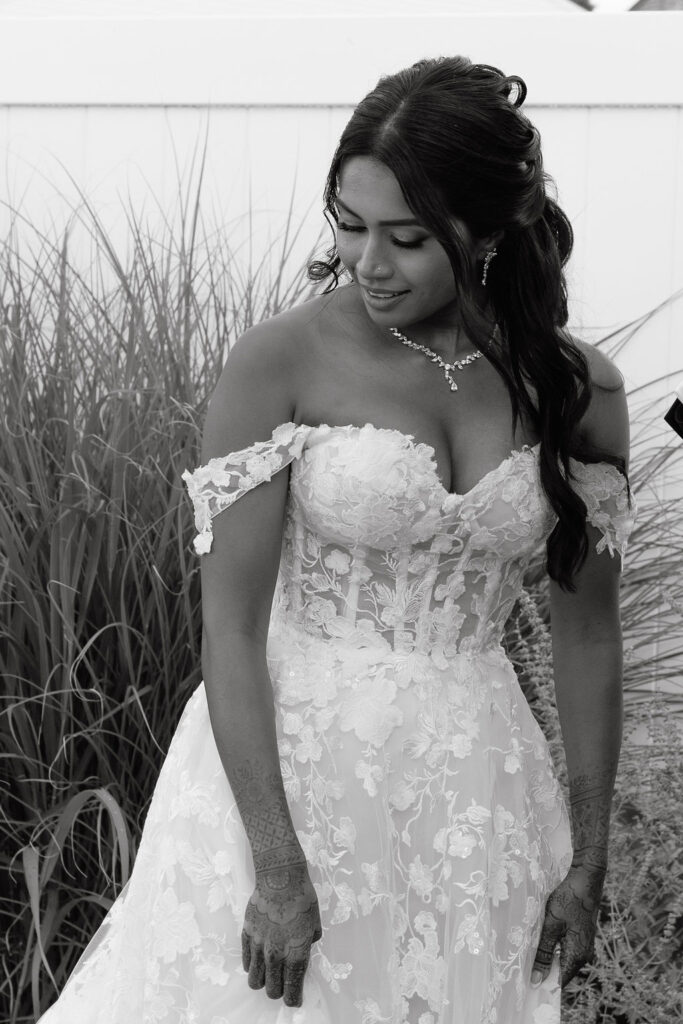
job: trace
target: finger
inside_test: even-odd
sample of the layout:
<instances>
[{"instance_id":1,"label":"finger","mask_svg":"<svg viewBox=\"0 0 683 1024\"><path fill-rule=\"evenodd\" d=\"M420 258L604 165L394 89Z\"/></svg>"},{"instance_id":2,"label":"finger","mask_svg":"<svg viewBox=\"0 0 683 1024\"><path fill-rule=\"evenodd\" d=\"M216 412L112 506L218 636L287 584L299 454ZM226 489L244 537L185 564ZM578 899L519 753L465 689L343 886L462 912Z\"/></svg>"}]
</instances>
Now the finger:
<instances>
[{"instance_id":1,"label":"finger","mask_svg":"<svg viewBox=\"0 0 683 1024\"><path fill-rule=\"evenodd\" d=\"M248 983L250 988L257 989L264 987L266 973L263 947L253 942L252 947L252 953L248 976Z\"/></svg>"},{"instance_id":2,"label":"finger","mask_svg":"<svg viewBox=\"0 0 683 1024\"><path fill-rule=\"evenodd\" d=\"M242 965L245 972L249 971L251 956L251 939L243 929L241 936L242 956Z\"/></svg>"},{"instance_id":3,"label":"finger","mask_svg":"<svg viewBox=\"0 0 683 1024\"><path fill-rule=\"evenodd\" d=\"M581 961L573 958L563 959L561 955L561 986L564 987L578 974L583 965Z\"/></svg>"},{"instance_id":4,"label":"finger","mask_svg":"<svg viewBox=\"0 0 683 1024\"><path fill-rule=\"evenodd\" d=\"M561 952L560 960L561 978L561 985L564 986L577 975L584 965L594 962L595 958L595 949L580 951L565 943Z\"/></svg>"},{"instance_id":5,"label":"finger","mask_svg":"<svg viewBox=\"0 0 683 1024\"><path fill-rule=\"evenodd\" d=\"M284 976L283 999L286 1006L302 1006L302 1001L303 983L305 974L309 961L308 954L304 960L285 960L284 965Z\"/></svg>"},{"instance_id":6,"label":"finger","mask_svg":"<svg viewBox=\"0 0 683 1024\"><path fill-rule=\"evenodd\" d=\"M534 962L534 969L544 972L550 968L555 950L555 945L545 936L540 941L537 950Z\"/></svg>"},{"instance_id":7,"label":"finger","mask_svg":"<svg viewBox=\"0 0 683 1024\"><path fill-rule=\"evenodd\" d=\"M284 989L284 958L283 951L276 948L268 950L265 954L265 982L266 994L271 998L279 998L283 995Z\"/></svg>"},{"instance_id":8,"label":"finger","mask_svg":"<svg viewBox=\"0 0 683 1024\"><path fill-rule=\"evenodd\" d=\"M551 914L546 914L532 969L531 981L534 985L539 984L546 978L549 973L556 947L562 944L561 940L566 926L565 922L558 919Z\"/></svg>"}]
</instances>

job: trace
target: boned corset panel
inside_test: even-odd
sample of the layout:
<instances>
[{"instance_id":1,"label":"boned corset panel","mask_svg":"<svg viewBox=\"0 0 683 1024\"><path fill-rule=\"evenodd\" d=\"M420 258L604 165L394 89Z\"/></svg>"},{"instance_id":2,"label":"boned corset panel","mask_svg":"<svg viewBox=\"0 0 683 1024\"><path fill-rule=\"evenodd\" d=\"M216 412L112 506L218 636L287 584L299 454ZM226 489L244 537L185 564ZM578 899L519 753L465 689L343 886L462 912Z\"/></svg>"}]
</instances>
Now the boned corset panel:
<instances>
[{"instance_id":1,"label":"boned corset panel","mask_svg":"<svg viewBox=\"0 0 683 1024\"><path fill-rule=\"evenodd\" d=\"M398 430L374 427L281 424L269 439L209 463L184 477L195 505L198 552L210 550L212 518L240 496L291 462L281 561L271 615L272 630L297 628L307 635L358 646L378 646L378 652L425 651L437 665L459 652L468 654L500 643L505 622L521 590L525 571L538 548L548 537L558 519L539 482L538 445L514 451L465 494L448 493L439 478L433 448ZM598 548L623 555L633 519L623 477L610 463L585 464L571 459L572 485L587 506L587 519L601 531Z\"/></svg>"}]
</instances>

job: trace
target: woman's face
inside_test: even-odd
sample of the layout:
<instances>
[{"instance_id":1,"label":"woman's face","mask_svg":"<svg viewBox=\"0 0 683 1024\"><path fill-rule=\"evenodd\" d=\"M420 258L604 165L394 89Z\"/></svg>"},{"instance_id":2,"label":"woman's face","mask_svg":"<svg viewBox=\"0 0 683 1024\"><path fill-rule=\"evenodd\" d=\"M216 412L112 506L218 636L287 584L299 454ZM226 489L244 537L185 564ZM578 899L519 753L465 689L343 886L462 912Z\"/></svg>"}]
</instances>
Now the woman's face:
<instances>
[{"instance_id":1,"label":"woman's face","mask_svg":"<svg viewBox=\"0 0 683 1024\"><path fill-rule=\"evenodd\" d=\"M455 289L451 264L442 245L416 221L404 198L397 180L387 166L371 157L355 156L347 159L341 167L337 200L337 252L353 280L359 285L368 314L375 323L384 326L406 326L433 317L440 322L447 322L454 311ZM470 234L463 222L453 218L463 237L471 244ZM395 297L382 298L371 293L400 293Z\"/></svg>"}]
</instances>

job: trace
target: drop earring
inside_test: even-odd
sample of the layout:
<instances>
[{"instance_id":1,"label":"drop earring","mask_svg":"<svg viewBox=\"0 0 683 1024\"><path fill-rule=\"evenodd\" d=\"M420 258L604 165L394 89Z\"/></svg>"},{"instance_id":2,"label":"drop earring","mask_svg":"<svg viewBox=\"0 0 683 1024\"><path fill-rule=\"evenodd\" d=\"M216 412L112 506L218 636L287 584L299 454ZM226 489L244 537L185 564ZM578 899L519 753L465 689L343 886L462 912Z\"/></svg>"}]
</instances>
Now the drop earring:
<instances>
[{"instance_id":1,"label":"drop earring","mask_svg":"<svg viewBox=\"0 0 683 1024\"><path fill-rule=\"evenodd\" d=\"M497 254L497 249L494 247L493 249L487 252L484 260L483 269L483 275L481 281L482 285L486 286L487 276L490 262Z\"/></svg>"}]
</instances>

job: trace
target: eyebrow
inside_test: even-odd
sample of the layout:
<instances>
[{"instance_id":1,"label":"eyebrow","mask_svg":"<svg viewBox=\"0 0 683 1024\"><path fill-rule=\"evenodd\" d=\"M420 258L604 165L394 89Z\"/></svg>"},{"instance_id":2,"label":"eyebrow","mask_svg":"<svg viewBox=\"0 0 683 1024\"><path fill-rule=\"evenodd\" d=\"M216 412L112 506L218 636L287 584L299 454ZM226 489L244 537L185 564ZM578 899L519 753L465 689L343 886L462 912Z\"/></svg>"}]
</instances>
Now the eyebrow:
<instances>
[{"instance_id":1,"label":"eyebrow","mask_svg":"<svg viewBox=\"0 0 683 1024\"><path fill-rule=\"evenodd\" d=\"M399 219L395 220L386 220L378 222L380 226L399 225L419 225L418 221L414 219ZM340 199L336 198L335 201L338 206L342 207L345 211L358 219L362 219L344 203Z\"/></svg>"}]
</instances>

